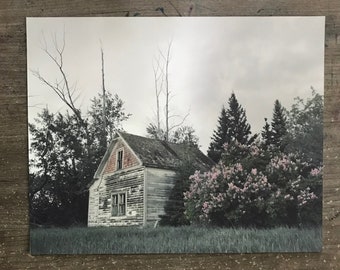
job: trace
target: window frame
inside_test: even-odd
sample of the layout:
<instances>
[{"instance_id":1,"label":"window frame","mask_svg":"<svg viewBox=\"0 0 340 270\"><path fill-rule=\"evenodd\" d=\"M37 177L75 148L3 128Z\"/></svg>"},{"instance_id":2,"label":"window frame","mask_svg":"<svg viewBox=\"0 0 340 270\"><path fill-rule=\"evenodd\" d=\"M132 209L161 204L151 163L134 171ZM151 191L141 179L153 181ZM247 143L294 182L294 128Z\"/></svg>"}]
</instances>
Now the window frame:
<instances>
[{"instance_id":1,"label":"window frame","mask_svg":"<svg viewBox=\"0 0 340 270\"><path fill-rule=\"evenodd\" d=\"M124 150L125 149L121 148L117 150L116 163L116 170L120 170L123 169L124 152ZM121 159L119 158L120 154L121 152Z\"/></svg>"},{"instance_id":2,"label":"window frame","mask_svg":"<svg viewBox=\"0 0 340 270\"><path fill-rule=\"evenodd\" d=\"M111 194L111 217L125 217L127 212L127 192L125 191L121 191L123 192L116 192ZM121 196L124 195L124 202L121 201ZM123 206L124 210L125 211L121 211L121 206ZM116 214L112 211L114 211L115 208L116 210ZM114 199L115 195L116 196L117 200Z\"/></svg>"}]
</instances>

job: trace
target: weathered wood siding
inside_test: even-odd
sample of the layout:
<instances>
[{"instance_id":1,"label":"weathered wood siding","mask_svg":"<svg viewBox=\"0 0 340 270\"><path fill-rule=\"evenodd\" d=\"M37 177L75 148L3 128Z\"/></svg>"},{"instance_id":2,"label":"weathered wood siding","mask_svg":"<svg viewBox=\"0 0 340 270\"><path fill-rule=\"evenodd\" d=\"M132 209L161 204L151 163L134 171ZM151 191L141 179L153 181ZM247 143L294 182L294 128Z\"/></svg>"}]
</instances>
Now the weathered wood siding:
<instances>
[{"instance_id":1,"label":"weathered wood siding","mask_svg":"<svg viewBox=\"0 0 340 270\"><path fill-rule=\"evenodd\" d=\"M165 202L168 200L170 191L174 185L174 181L176 173L174 171L162 169L150 168L146 168L145 176L146 180L145 179L146 191L146 224L152 224L161 218L158 216L164 214L164 210Z\"/></svg>"},{"instance_id":2,"label":"weathered wood siding","mask_svg":"<svg viewBox=\"0 0 340 270\"><path fill-rule=\"evenodd\" d=\"M90 190L88 226L133 226L131 225L140 226L144 225L144 167L136 167L130 169L117 171L116 173L108 175L104 175L102 179L97 180L92 186ZM111 193L126 192L127 203L126 206L126 215L124 216L115 217L111 215Z\"/></svg>"},{"instance_id":3,"label":"weathered wood siding","mask_svg":"<svg viewBox=\"0 0 340 270\"><path fill-rule=\"evenodd\" d=\"M98 218L97 220L98 215L99 205L99 194L98 190L99 180L97 180L97 181L93 183L89 190L89 194L88 211L88 226L97 226Z\"/></svg>"},{"instance_id":4,"label":"weathered wood siding","mask_svg":"<svg viewBox=\"0 0 340 270\"><path fill-rule=\"evenodd\" d=\"M121 138L118 138L116 144L115 144L110 156L104 169L104 174L112 173L116 171L117 169L117 152L122 149L123 151L123 169L129 168L134 166L141 165L140 162L133 152L130 149Z\"/></svg>"}]
</instances>

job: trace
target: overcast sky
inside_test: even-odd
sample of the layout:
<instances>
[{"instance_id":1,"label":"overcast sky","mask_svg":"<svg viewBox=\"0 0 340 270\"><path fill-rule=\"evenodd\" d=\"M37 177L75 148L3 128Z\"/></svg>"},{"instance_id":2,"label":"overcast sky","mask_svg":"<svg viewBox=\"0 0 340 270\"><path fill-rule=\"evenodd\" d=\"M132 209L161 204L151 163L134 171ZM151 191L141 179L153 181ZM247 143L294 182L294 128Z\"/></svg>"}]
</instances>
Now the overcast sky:
<instances>
[{"instance_id":1,"label":"overcast sky","mask_svg":"<svg viewBox=\"0 0 340 270\"><path fill-rule=\"evenodd\" d=\"M107 90L118 95L125 103L125 111L133 115L122 125L127 132L145 136L147 124L155 120L155 107L153 63L160 50L165 51L172 40L171 58L169 69L169 85L174 96L170 105L174 112L183 116L189 111L191 112L185 123L193 126L200 140L201 149L206 152L221 109L233 91L239 102L245 109L253 133L260 131L264 124L264 117L271 118L275 99L279 99L284 106L289 109L296 95L305 98L311 95L311 85L323 95L324 53L324 17L199 17L185 18L181 17L133 18L27 18L28 89L29 121L32 122L37 113L47 106L51 112L64 111L66 107L49 88L32 75L31 70L38 70L47 79L54 82L59 76L56 66L41 48L44 46L44 35L48 48L52 48L52 38L55 34L58 41L62 41L64 30L66 45L64 55L64 66L70 82L76 83L80 96L77 104L85 112L89 107L90 99L101 92L101 69L100 40L105 54L105 82Z\"/></svg>"}]
</instances>

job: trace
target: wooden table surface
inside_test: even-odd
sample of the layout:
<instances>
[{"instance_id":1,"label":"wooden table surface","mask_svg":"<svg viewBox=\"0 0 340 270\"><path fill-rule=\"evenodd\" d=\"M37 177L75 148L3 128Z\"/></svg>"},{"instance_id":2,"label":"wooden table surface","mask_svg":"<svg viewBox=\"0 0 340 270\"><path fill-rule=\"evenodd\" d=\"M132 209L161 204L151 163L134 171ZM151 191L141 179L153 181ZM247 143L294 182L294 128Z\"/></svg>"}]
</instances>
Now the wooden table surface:
<instances>
[{"instance_id":1,"label":"wooden table surface","mask_svg":"<svg viewBox=\"0 0 340 270\"><path fill-rule=\"evenodd\" d=\"M80 1L55 0L0 0L0 182L0 269L177 269L340 269L340 138L340 0L265 0L261 1L247 0L214 0L154 1L142 0L105 0ZM88 255L31 256L28 252L29 235L28 218L28 192L27 99L26 36L25 17L72 16L132 16L138 12L141 16L164 16L155 9L162 6L169 16L187 15L191 10L191 16L326 16L325 55L325 85L324 140L324 193L323 216L323 235L324 247L322 253L253 254L173 255Z\"/></svg>"}]
</instances>

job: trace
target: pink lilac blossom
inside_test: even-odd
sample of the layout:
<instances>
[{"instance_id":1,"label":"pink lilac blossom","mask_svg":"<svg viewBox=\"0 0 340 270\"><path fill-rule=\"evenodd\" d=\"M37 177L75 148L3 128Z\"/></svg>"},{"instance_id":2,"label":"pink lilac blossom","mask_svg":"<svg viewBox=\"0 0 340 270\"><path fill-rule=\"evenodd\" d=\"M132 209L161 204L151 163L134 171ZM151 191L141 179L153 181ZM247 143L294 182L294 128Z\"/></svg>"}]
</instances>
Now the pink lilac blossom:
<instances>
[{"instance_id":1,"label":"pink lilac blossom","mask_svg":"<svg viewBox=\"0 0 340 270\"><path fill-rule=\"evenodd\" d=\"M243 170L243 168L241 164L240 163L236 163L235 165L235 169L238 171L242 172Z\"/></svg>"},{"instance_id":2,"label":"pink lilac blossom","mask_svg":"<svg viewBox=\"0 0 340 270\"><path fill-rule=\"evenodd\" d=\"M260 149L255 145L251 145L250 148L250 152L252 156L258 156L260 153Z\"/></svg>"},{"instance_id":3,"label":"pink lilac blossom","mask_svg":"<svg viewBox=\"0 0 340 270\"><path fill-rule=\"evenodd\" d=\"M302 206L308 203L309 202L314 200L318 198L314 193L315 192L310 192L310 188L309 188L305 190L301 190L299 195L297 197L298 201L298 205L301 206Z\"/></svg>"},{"instance_id":4,"label":"pink lilac blossom","mask_svg":"<svg viewBox=\"0 0 340 270\"><path fill-rule=\"evenodd\" d=\"M265 194L271 194L277 198L281 195L281 191L279 190L272 194L271 191L272 187L267 178L262 172L258 172L256 168L253 168L249 173L244 170L242 164L238 163L231 166L226 166L221 163L214 167L209 171L202 174L198 170L190 177L191 183L189 191L184 193L185 202L187 207L192 209L188 211L195 211L198 218L208 220L211 212L214 209L223 207L226 199L233 201L236 200L244 206L247 204L251 204L256 201L264 201L267 195ZM286 168L291 163L287 157L281 158L277 157L270 162L273 169L276 165L278 169ZM283 198L286 200L294 200L293 196L288 194ZM298 186L299 180L291 183L292 187ZM219 188L225 185L227 181L227 187L224 191Z\"/></svg>"},{"instance_id":5,"label":"pink lilac blossom","mask_svg":"<svg viewBox=\"0 0 340 270\"><path fill-rule=\"evenodd\" d=\"M311 170L310 175L313 176L318 176L320 174L321 170L317 168L315 168Z\"/></svg>"}]
</instances>

